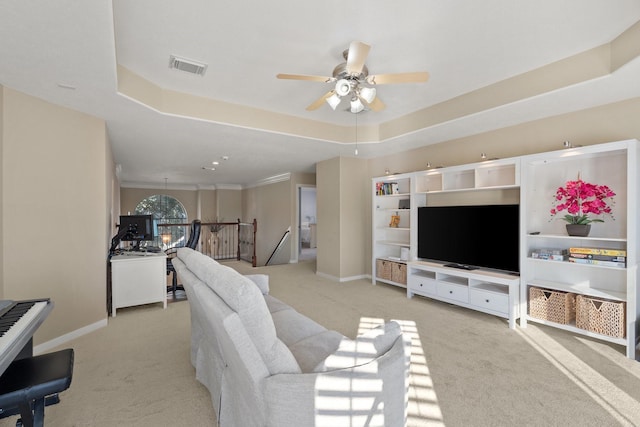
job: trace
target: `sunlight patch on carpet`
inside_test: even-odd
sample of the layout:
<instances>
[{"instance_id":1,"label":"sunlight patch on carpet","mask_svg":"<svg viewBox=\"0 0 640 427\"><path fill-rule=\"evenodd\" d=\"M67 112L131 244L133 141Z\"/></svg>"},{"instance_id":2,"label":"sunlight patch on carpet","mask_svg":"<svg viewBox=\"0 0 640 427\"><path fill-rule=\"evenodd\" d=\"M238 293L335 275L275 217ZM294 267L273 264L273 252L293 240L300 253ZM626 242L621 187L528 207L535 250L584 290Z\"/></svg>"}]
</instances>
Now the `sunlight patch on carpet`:
<instances>
[{"instance_id":1,"label":"sunlight patch on carpet","mask_svg":"<svg viewBox=\"0 0 640 427\"><path fill-rule=\"evenodd\" d=\"M622 425L631 427L636 425L635 421L640 420L640 403L588 365L540 329L531 327L529 328L516 330L529 344L554 365L557 369L578 386Z\"/></svg>"}]
</instances>

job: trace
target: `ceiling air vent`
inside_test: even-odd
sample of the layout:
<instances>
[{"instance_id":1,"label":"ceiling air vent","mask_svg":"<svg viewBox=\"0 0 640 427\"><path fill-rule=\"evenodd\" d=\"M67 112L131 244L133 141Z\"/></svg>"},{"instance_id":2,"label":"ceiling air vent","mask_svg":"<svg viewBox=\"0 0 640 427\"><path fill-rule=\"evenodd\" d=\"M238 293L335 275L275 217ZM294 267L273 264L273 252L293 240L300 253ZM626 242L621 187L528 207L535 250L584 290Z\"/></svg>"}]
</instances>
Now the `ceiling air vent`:
<instances>
[{"instance_id":1,"label":"ceiling air vent","mask_svg":"<svg viewBox=\"0 0 640 427\"><path fill-rule=\"evenodd\" d=\"M198 75L204 75L207 68L207 64L171 55L169 64L170 68L174 68L183 71Z\"/></svg>"}]
</instances>

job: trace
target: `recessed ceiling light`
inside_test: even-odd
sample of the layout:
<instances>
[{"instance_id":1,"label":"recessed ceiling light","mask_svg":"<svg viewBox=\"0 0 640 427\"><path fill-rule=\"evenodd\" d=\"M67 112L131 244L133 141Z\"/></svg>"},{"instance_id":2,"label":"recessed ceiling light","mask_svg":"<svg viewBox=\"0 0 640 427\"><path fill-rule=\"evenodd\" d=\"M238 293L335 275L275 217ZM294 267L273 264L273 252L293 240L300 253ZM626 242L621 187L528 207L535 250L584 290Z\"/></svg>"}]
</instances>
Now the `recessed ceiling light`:
<instances>
[{"instance_id":1,"label":"recessed ceiling light","mask_svg":"<svg viewBox=\"0 0 640 427\"><path fill-rule=\"evenodd\" d=\"M226 156L221 156L221 159L225 161L228 160L229 160L229 156L228 156L224 155Z\"/></svg>"},{"instance_id":2,"label":"recessed ceiling light","mask_svg":"<svg viewBox=\"0 0 640 427\"><path fill-rule=\"evenodd\" d=\"M212 164L215 165L219 165L219 162L217 161L213 161Z\"/></svg>"},{"instance_id":3,"label":"recessed ceiling light","mask_svg":"<svg viewBox=\"0 0 640 427\"><path fill-rule=\"evenodd\" d=\"M217 169L213 167L202 167L203 170L209 170L214 171Z\"/></svg>"}]
</instances>

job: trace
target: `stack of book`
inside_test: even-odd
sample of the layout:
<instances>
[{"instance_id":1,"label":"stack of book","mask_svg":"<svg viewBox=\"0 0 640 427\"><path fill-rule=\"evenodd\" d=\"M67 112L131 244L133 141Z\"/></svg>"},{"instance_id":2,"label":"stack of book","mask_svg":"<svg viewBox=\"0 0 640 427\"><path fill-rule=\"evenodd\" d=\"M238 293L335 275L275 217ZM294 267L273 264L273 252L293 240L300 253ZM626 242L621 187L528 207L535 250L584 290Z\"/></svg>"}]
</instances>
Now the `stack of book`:
<instances>
[{"instance_id":1,"label":"stack of book","mask_svg":"<svg viewBox=\"0 0 640 427\"><path fill-rule=\"evenodd\" d=\"M377 182L376 185L376 191L377 195L386 195L399 194L399 190L398 183L396 182Z\"/></svg>"},{"instance_id":2,"label":"stack of book","mask_svg":"<svg viewBox=\"0 0 640 427\"><path fill-rule=\"evenodd\" d=\"M595 248L589 247L571 247L569 250L569 261L572 262L586 264L593 264L612 267L626 267L626 250L618 249Z\"/></svg>"},{"instance_id":3,"label":"stack of book","mask_svg":"<svg viewBox=\"0 0 640 427\"><path fill-rule=\"evenodd\" d=\"M565 261L568 256L568 251L565 249L559 249L544 248L538 249L533 250L531 255L533 259L538 259L560 261Z\"/></svg>"}]
</instances>

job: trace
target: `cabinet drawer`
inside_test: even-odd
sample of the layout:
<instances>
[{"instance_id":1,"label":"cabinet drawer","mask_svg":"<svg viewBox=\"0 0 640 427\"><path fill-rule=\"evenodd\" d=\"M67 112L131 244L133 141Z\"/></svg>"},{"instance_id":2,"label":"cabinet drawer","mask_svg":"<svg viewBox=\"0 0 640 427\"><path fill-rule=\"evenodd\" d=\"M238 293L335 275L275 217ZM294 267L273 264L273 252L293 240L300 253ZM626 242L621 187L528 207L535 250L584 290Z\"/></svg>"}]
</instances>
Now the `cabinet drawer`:
<instances>
[{"instance_id":1,"label":"cabinet drawer","mask_svg":"<svg viewBox=\"0 0 640 427\"><path fill-rule=\"evenodd\" d=\"M469 292L470 304L489 310L505 314L509 314L509 299L508 295L504 295L493 292L483 291L484 290L471 289Z\"/></svg>"},{"instance_id":2,"label":"cabinet drawer","mask_svg":"<svg viewBox=\"0 0 640 427\"><path fill-rule=\"evenodd\" d=\"M422 276L416 275L410 275L408 279L408 285L411 291L419 293L436 294L436 281Z\"/></svg>"},{"instance_id":3,"label":"cabinet drawer","mask_svg":"<svg viewBox=\"0 0 640 427\"><path fill-rule=\"evenodd\" d=\"M469 290L467 286L439 282L437 286L437 293L439 296L461 302L468 303L469 301Z\"/></svg>"}]
</instances>

